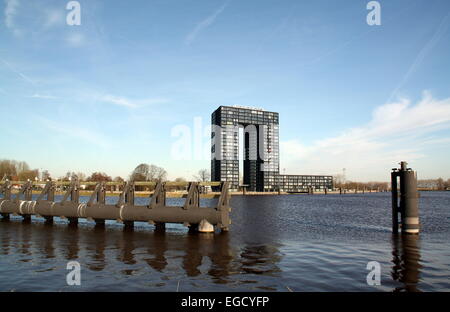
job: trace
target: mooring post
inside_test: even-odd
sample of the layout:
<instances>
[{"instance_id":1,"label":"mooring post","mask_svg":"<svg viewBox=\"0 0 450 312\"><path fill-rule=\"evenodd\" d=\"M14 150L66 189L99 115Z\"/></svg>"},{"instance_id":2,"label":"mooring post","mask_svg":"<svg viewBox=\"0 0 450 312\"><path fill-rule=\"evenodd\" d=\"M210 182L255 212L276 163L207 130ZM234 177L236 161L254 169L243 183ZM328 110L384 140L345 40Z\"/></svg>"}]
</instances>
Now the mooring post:
<instances>
[{"instance_id":1,"label":"mooring post","mask_svg":"<svg viewBox=\"0 0 450 312\"><path fill-rule=\"evenodd\" d=\"M72 180L70 192L71 202L77 204L79 203L79 182L78 180L74 180L73 182ZM70 226L77 226L78 224L78 218L76 217L68 217L69 225Z\"/></svg>"},{"instance_id":2,"label":"mooring post","mask_svg":"<svg viewBox=\"0 0 450 312\"><path fill-rule=\"evenodd\" d=\"M328 190L325 186L324 193L326 196L328 191Z\"/></svg>"},{"instance_id":3,"label":"mooring post","mask_svg":"<svg viewBox=\"0 0 450 312\"><path fill-rule=\"evenodd\" d=\"M402 214L402 233L409 234L418 234L420 226L419 223L418 203L417 180L415 172L405 166L408 164L405 161L401 162L400 179L400 207Z\"/></svg>"},{"instance_id":4,"label":"mooring post","mask_svg":"<svg viewBox=\"0 0 450 312\"><path fill-rule=\"evenodd\" d=\"M398 203L398 193L397 178L399 175L397 168L393 168L391 174L391 183L392 203L392 232L397 235L398 231L399 224L398 217L399 210Z\"/></svg>"},{"instance_id":5,"label":"mooring post","mask_svg":"<svg viewBox=\"0 0 450 312\"><path fill-rule=\"evenodd\" d=\"M393 229L394 234L398 232L398 212L400 212L401 218L401 230L402 234L418 234L420 229L419 216L418 203L417 180L416 173L409 168L407 168L407 162L401 161L399 170L395 169L391 174L392 184L391 188L392 196ZM398 206L398 194L397 177L399 177L400 185L400 206Z\"/></svg>"},{"instance_id":6,"label":"mooring post","mask_svg":"<svg viewBox=\"0 0 450 312\"><path fill-rule=\"evenodd\" d=\"M125 192L125 203L128 205L132 206L134 205L135 197L135 185L133 181L128 182L128 186L124 192ZM124 226L124 230L130 230L134 228L134 222L129 220L123 222Z\"/></svg>"}]
</instances>

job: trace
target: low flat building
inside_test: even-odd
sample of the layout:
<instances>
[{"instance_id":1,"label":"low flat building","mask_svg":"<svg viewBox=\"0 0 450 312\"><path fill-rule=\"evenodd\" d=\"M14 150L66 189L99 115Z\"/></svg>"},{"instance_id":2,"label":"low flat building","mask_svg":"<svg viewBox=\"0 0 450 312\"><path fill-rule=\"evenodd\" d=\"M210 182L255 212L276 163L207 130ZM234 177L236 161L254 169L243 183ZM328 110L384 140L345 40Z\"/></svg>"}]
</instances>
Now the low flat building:
<instances>
[{"instance_id":1,"label":"low flat building","mask_svg":"<svg viewBox=\"0 0 450 312\"><path fill-rule=\"evenodd\" d=\"M229 181L231 190L236 190L240 189L239 174L239 130L243 129L243 175L243 183L249 191L264 192L272 191L297 192L305 192L312 188L316 190L331 190L333 186L333 176L305 175L280 175L279 170L279 114L275 112L269 112L259 108L255 108L236 106L221 106L212 113L211 120L211 137L212 141L211 152L211 175L212 181Z\"/></svg>"}]
</instances>

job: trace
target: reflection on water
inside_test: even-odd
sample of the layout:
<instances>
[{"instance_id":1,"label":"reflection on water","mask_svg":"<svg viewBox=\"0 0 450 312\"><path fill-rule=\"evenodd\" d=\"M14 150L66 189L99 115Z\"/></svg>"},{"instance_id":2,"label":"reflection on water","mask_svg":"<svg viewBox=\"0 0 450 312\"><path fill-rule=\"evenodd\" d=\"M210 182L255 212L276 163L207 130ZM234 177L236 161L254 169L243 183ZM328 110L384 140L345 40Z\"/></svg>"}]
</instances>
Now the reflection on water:
<instances>
[{"instance_id":1,"label":"reflection on water","mask_svg":"<svg viewBox=\"0 0 450 312\"><path fill-rule=\"evenodd\" d=\"M143 270L150 273L154 271L167 274L172 268L168 265L181 257L180 266L187 277L200 277L206 274L210 277L213 283L222 284L233 282L228 279L229 275L252 274L268 274L281 271L276 265L281 258L277 248L273 246L245 246L242 251L231 248L230 243L230 237L228 233L186 233L182 235L178 234L153 231L149 229L141 230L125 230L92 227L88 226L70 227L65 224L48 225L44 223L23 224L20 220L1 221L2 233L0 255L20 255L21 260L44 259L60 258L69 261L73 260L84 261L90 271L100 272L106 269L119 269L120 274L131 276L142 270L140 264L146 264L151 270ZM47 269L38 268L35 272L40 272L55 269L51 266ZM208 269L202 269L203 265L208 265ZM63 266L66 263L58 260Z\"/></svg>"},{"instance_id":2,"label":"reflection on water","mask_svg":"<svg viewBox=\"0 0 450 312\"><path fill-rule=\"evenodd\" d=\"M41 220L34 219L30 224L23 223L20 217L12 217L10 222L0 219L0 291L74 291L177 291L244 291L265 290L274 291L449 291L450 251L448 247L450 192L427 192L420 197L422 231L420 236L392 236L390 210L391 199L389 194L320 195L310 196L297 195L281 196L233 196L232 227L228 234L192 234L180 225L170 225L166 232L155 232L154 227L145 223L137 223L134 231L125 230L114 222L101 229L83 219L77 227L70 227L66 221L57 219L53 225L47 225ZM82 285L78 289L66 285L67 261L79 261L82 269ZM382 271L382 284L376 287L366 284L367 266L369 261L379 261ZM175 198L171 205L181 204ZM138 197L137 204L144 204Z\"/></svg>"},{"instance_id":3,"label":"reflection on water","mask_svg":"<svg viewBox=\"0 0 450 312\"><path fill-rule=\"evenodd\" d=\"M411 292L415 292L419 291L417 285L419 281L421 265L419 264L420 258L420 240L418 235L392 235L392 252L393 258L392 263L393 263L391 275L394 281L400 282L403 286L394 288L394 292L399 292L404 291Z\"/></svg>"}]
</instances>

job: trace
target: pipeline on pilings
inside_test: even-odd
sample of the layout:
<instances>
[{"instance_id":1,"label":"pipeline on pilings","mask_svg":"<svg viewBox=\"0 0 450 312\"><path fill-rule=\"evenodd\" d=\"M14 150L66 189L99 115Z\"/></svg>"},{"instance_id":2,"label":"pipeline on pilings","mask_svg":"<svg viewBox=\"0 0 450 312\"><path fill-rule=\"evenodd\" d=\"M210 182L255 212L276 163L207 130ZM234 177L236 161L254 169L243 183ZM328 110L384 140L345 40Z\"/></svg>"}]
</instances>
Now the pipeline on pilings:
<instances>
[{"instance_id":1,"label":"pipeline on pilings","mask_svg":"<svg viewBox=\"0 0 450 312\"><path fill-rule=\"evenodd\" d=\"M198 224L207 222L223 231L228 231L231 223L229 212L231 211L230 202L229 182L210 182L202 183L194 182L168 183L160 182L156 183L150 182L125 182L121 193L116 204L106 204L106 188L108 184L114 185L118 183L87 183L91 185L95 184L95 188L87 203L79 203L80 182L76 181L68 182L58 182L48 181L36 200L32 200L32 186L40 182L5 182L0 184L0 193L3 197L0 201L0 214L5 219L9 219L10 214L22 216L26 220L31 220L32 215L45 218L47 223L53 223L53 217L60 217L68 220L70 225L76 225L79 218L85 218L96 222L96 226L104 226L106 220L115 220L124 224L126 228L133 228L134 222L147 222L154 225L156 229L165 229L165 223L178 223L183 224L191 229L197 228ZM220 186L221 190L216 207L200 207L200 185L207 185ZM182 206L166 206L166 190L172 186L183 186L188 186L188 192L185 202ZM134 199L135 185L156 186L148 205L134 205ZM55 202L55 193L56 185L68 186L61 201ZM21 185L19 192L13 195L11 190L13 185Z\"/></svg>"},{"instance_id":2,"label":"pipeline on pilings","mask_svg":"<svg viewBox=\"0 0 450 312\"><path fill-rule=\"evenodd\" d=\"M418 234L420 230L418 202L417 179L417 175L411 168L407 168L407 162L401 161L399 169L393 167L391 174L392 211L392 230L394 234L398 233L400 226L402 234Z\"/></svg>"}]
</instances>

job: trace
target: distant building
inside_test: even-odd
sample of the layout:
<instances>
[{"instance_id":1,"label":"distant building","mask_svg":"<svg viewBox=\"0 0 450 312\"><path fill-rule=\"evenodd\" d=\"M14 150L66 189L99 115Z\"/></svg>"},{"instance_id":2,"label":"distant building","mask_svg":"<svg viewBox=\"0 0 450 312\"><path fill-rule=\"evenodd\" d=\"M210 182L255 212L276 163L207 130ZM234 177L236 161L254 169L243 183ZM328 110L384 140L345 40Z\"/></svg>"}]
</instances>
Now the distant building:
<instances>
[{"instance_id":1,"label":"distant building","mask_svg":"<svg viewBox=\"0 0 450 312\"><path fill-rule=\"evenodd\" d=\"M333 176L283 175L279 174L279 114L255 108L231 106L221 106L212 113L211 121L212 125L211 170L212 181L229 181L232 189L239 189L239 129L243 128L243 168L243 184L248 186L247 190L263 192L268 191L305 192L311 187L316 190L333 189Z\"/></svg>"},{"instance_id":2,"label":"distant building","mask_svg":"<svg viewBox=\"0 0 450 312\"><path fill-rule=\"evenodd\" d=\"M417 187L423 189L438 189L438 184L437 180L418 180L417 183Z\"/></svg>"}]
</instances>

